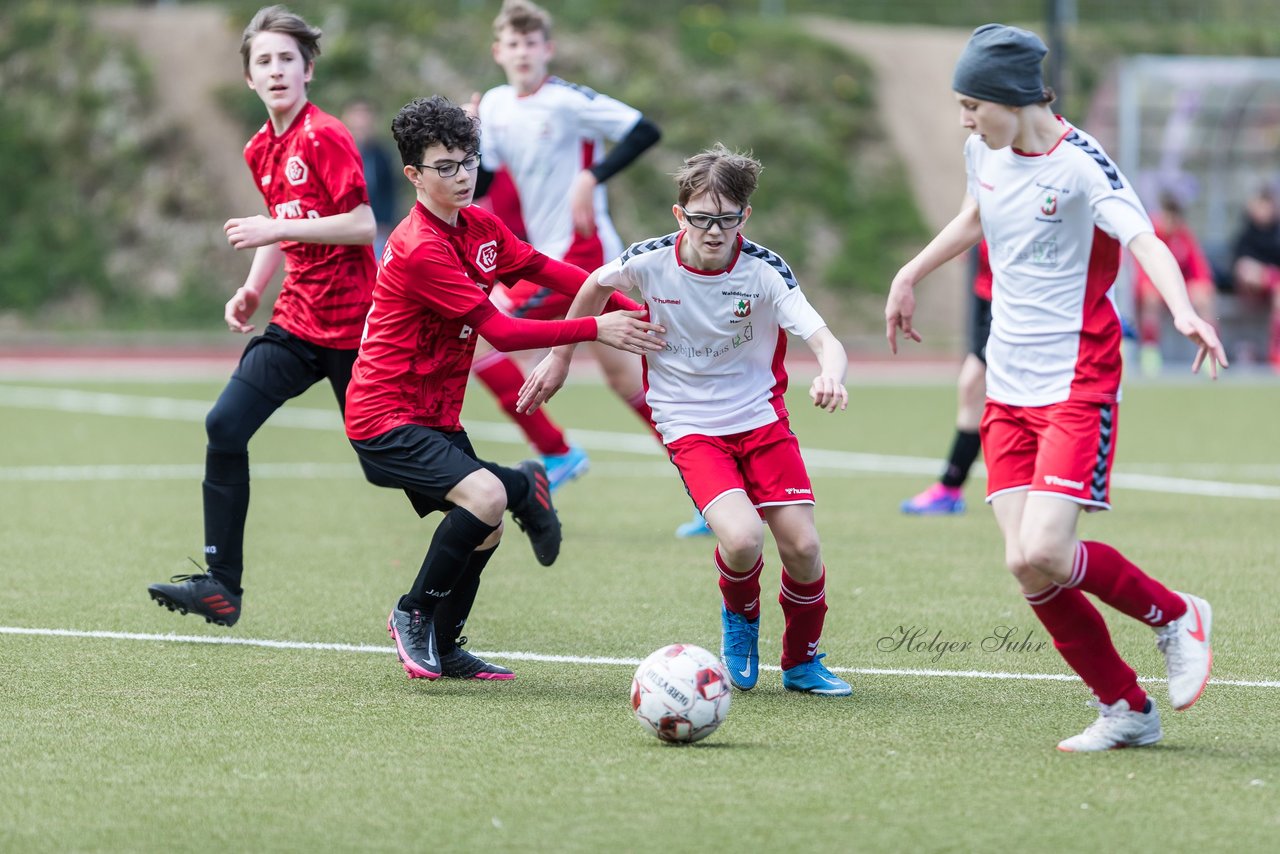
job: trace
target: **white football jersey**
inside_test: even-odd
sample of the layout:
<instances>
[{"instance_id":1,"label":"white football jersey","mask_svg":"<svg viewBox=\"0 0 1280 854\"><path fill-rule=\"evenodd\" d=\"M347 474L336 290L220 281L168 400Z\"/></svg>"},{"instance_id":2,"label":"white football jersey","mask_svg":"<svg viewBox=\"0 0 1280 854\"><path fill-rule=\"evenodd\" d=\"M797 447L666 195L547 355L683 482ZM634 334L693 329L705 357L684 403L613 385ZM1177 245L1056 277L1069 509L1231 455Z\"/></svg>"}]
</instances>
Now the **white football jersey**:
<instances>
[{"instance_id":1,"label":"white football jersey","mask_svg":"<svg viewBox=\"0 0 1280 854\"><path fill-rule=\"evenodd\" d=\"M826 324L802 293L789 266L778 254L739 236L739 253L729 269L708 274L682 265L678 252L682 231L634 245L601 269L599 283L625 291L636 287L652 321L665 327L666 349L645 354L646 399L652 410L655 426L666 444L689 434L720 436L740 433L770 424L787 414L783 397L788 382L784 364L787 331L806 340Z\"/></svg>"},{"instance_id":2,"label":"white football jersey","mask_svg":"<svg viewBox=\"0 0 1280 854\"><path fill-rule=\"evenodd\" d=\"M987 397L1010 405L1041 406L1072 399L1111 403L1119 399L1121 326L1112 293L1123 247L1140 234L1155 230L1131 185L1093 138L1063 121L1063 137L1045 154L1027 155L1008 147L993 151L975 134L965 144L969 194L977 201L993 274L992 319L987 351Z\"/></svg>"},{"instance_id":3,"label":"white football jersey","mask_svg":"<svg viewBox=\"0 0 1280 854\"><path fill-rule=\"evenodd\" d=\"M562 259L572 243L573 231L569 191L575 176L605 158L604 140L617 141L626 136L643 116L639 111L617 100L552 76L535 92L522 98L510 84L488 90L480 101L481 152L484 169L495 171L506 165L517 188L529 242L543 254ZM623 246L608 214L606 189L602 183L595 190L596 226L605 258L617 257Z\"/></svg>"}]
</instances>

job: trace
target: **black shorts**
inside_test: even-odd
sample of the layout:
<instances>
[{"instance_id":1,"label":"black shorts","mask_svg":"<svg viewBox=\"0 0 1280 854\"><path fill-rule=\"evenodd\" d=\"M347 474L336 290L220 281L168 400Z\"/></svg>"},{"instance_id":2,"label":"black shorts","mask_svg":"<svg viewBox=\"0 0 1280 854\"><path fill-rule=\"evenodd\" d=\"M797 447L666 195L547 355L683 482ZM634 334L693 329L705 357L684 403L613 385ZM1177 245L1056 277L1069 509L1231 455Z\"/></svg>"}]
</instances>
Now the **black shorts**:
<instances>
[{"instance_id":1,"label":"black shorts","mask_svg":"<svg viewBox=\"0 0 1280 854\"><path fill-rule=\"evenodd\" d=\"M374 485L403 489L419 516L424 517L434 511L447 512L455 506L444 498L459 482L483 468L465 431L444 432L417 425L406 425L366 440L350 440L364 468L367 477Z\"/></svg>"},{"instance_id":2,"label":"black shorts","mask_svg":"<svg viewBox=\"0 0 1280 854\"><path fill-rule=\"evenodd\" d=\"M985 352L990 331L991 321L991 301L979 296L971 290L970 325L970 339L969 348L970 352L986 364Z\"/></svg>"},{"instance_id":3,"label":"black shorts","mask_svg":"<svg viewBox=\"0 0 1280 854\"><path fill-rule=\"evenodd\" d=\"M303 339L270 322L262 333L249 341L232 376L250 386L275 403L280 404L300 395L321 379L329 379L341 410L345 408L345 396L358 350L326 348Z\"/></svg>"}]
</instances>

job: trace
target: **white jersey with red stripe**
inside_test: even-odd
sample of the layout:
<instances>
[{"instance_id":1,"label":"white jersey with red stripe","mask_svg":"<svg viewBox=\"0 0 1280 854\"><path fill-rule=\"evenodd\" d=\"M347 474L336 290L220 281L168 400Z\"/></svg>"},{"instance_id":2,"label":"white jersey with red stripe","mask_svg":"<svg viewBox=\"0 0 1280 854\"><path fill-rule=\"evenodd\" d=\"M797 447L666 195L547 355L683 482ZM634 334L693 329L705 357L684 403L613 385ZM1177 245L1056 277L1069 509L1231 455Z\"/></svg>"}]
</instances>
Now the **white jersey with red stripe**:
<instances>
[{"instance_id":1,"label":"white jersey with red stripe","mask_svg":"<svg viewBox=\"0 0 1280 854\"><path fill-rule=\"evenodd\" d=\"M1048 152L1030 156L1010 147L992 151L977 134L968 138L965 149L969 194L977 201L993 274L992 319L987 351L987 397L1005 404L1037 407L1072 399L1107 403L1119 400L1121 327L1112 292L1120 260L1120 249L1141 233L1155 231L1145 210L1129 182L1093 138L1061 120L1064 134Z\"/></svg>"},{"instance_id":2,"label":"white jersey with red stripe","mask_svg":"<svg viewBox=\"0 0 1280 854\"><path fill-rule=\"evenodd\" d=\"M827 324L805 298L788 264L774 252L739 236L739 251L728 269L709 273L684 266L678 256L682 231L636 244L600 269L599 284L623 290L637 288L652 321L665 327L666 349L645 356L646 399L652 410L655 427L667 444L689 434L724 436L744 432L775 422L787 414L783 397L788 383L785 368L786 331L807 339Z\"/></svg>"},{"instance_id":3,"label":"white jersey with red stripe","mask_svg":"<svg viewBox=\"0 0 1280 854\"><path fill-rule=\"evenodd\" d=\"M574 238L569 192L576 175L605 158L604 140L617 141L626 136L643 116L639 111L613 98L551 76L534 93L521 97L511 85L501 85L486 92L479 105L483 168L494 171L505 165L516 185L529 242L542 253L558 259L563 258ZM607 258L616 257L624 248L608 214L606 188L600 184L595 191L596 227Z\"/></svg>"}]
</instances>

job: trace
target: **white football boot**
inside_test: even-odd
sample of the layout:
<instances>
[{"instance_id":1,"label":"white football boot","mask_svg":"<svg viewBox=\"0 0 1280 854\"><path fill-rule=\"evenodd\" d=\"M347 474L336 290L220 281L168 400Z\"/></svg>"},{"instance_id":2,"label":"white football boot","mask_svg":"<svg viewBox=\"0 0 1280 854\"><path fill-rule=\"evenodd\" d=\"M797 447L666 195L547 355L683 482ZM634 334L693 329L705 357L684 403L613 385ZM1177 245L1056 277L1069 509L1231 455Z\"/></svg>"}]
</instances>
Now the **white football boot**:
<instances>
[{"instance_id":1,"label":"white football boot","mask_svg":"<svg viewBox=\"0 0 1280 854\"><path fill-rule=\"evenodd\" d=\"M1095 700L1090 703L1099 709L1099 717L1080 734L1061 741L1057 746L1058 750L1065 752L1095 752L1121 748L1146 746L1158 742L1163 736L1159 712L1150 700L1151 712L1132 711L1126 700L1122 699L1108 706Z\"/></svg>"},{"instance_id":2,"label":"white football boot","mask_svg":"<svg viewBox=\"0 0 1280 854\"><path fill-rule=\"evenodd\" d=\"M1199 699L1208 682L1212 663L1210 640L1212 612L1208 602L1191 594L1179 593L1187 603L1187 611L1182 617L1157 629L1157 647L1165 657L1168 680L1168 692L1173 709L1181 711L1188 709Z\"/></svg>"}]
</instances>

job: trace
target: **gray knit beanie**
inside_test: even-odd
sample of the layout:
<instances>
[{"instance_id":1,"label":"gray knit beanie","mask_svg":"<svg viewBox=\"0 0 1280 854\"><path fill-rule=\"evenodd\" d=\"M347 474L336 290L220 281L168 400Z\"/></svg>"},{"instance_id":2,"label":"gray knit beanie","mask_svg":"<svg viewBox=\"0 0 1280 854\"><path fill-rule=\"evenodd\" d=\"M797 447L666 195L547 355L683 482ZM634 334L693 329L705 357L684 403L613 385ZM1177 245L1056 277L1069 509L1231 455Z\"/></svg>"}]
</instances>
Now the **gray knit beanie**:
<instances>
[{"instance_id":1,"label":"gray knit beanie","mask_svg":"<svg viewBox=\"0 0 1280 854\"><path fill-rule=\"evenodd\" d=\"M964 95L1009 106L1024 106L1040 102L1044 90L1041 63L1048 50L1044 43L1035 33L1014 27L994 23L975 28L958 61L953 76L953 89Z\"/></svg>"}]
</instances>

